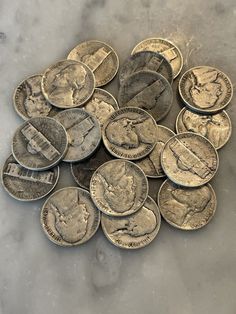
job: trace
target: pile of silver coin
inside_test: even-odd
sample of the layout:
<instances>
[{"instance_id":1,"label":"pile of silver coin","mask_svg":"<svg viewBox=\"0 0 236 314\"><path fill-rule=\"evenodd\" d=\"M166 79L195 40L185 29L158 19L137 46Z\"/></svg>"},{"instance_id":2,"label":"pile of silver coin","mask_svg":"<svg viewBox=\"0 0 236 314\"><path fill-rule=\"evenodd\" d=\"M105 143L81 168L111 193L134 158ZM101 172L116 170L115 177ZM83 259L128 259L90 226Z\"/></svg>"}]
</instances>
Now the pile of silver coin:
<instances>
[{"instance_id":1,"label":"pile of silver coin","mask_svg":"<svg viewBox=\"0 0 236 314\"><path fill-rule=\"evenodd\" d=\"M44 197L53 191L59 179L59 162L71 162L71 172L79 187L66 187L51 194L45 202L41 210L41 225L48 238L53 242L62 246L72 246L81 244L89 240L96 232L101 222L102 229L107 238L119 248L136 249L146 246L157 236L161 222L161 215L170 225L183 230L194 230L205 226L212 218L216 209L216 197L212 186L208 183L216 173L219 163L217 150L227 143L231 134L231 123L228 114L223 110L229 103L232 97L233 89L229 78L218 69L207 66L198 66L186 71L179 80L179 94L185 107L180 111L176 121L176 133L158 123L171 111L173 99L172 82L180 74L183 64L183 60L180 50L169 40L158 38L151 38L138 43L119 70L119 87L118 100L105 90L97 87L104 86L114 78L119 69L119 59L114 49L105 43L93 40L81 43L70 52L67 58L52 65L42 74L31 76L20 83L14 94L13 101L15 110L25 121L15 132L12 142L12 154L7 159L2 170L2 180L4 188L13 197L22 201L33 201ZM155 201L149 195L148 178L161 178L167 176L168 179L162 184Z\"/></svg>"}]
</instances>

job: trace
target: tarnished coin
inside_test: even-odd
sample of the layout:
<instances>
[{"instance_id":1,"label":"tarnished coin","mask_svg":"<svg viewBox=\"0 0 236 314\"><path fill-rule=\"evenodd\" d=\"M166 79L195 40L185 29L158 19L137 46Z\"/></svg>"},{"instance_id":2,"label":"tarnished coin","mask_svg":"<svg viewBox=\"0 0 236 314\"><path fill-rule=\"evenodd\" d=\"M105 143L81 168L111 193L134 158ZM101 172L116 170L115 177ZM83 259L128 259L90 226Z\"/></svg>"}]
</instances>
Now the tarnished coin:
<instances>
[{"instance_id":1,"label":"tarnished coin","mask_svg":"<svg viewBox=\"0 0 236 314\"><path fill-rule=\"evenodd\" d=\"M136 45L132 52L132 54L134 54L140 51L152 51L160 53L170 62L173 71L174 79L178 76L181 71L183 64L183 58L181 53L177 46L171 42L165 39L159 38L149 38L144 40Z\"/></svg>"},{"instance_id":2,"label":"tarnished coin","mask_svg":"<svg viewBox=\"0 0 236 314\"><path fill-rule=\"evenodd\" d=\"M59 168L58 166L46 171L35 171L29 170L23 167L16 161L11 154L6 161L3 167L2 172L2 182L4 187L9 194L14 198L18 200L25 201L30 201L37 200L44 197L53 190L57 183L59 176Z\"/></svg>"},{"instance_id":3,"label":"tarnished coin","mask_svg":"<svg viewBox=\"0 0 236 314\"><path fill-rule=\"evenodd\" d=\"M144 158L135 162L144 172L147 177L154 178L159 178L165 176L165 174L162 168L161 163L161 153L163 149L165 144L169 139L175 135L175 133L168 128L164 126L160 125L157 125L156 145L155 146L151 153Z\"/></svg>"},{"instance_id":4,"label":"tarnished coin","mask_svg":"<svg viewBox=\"0 0 236 314\"><path fill-rule=\"evenodd\" d=\"M154 120L148 113L141 109L133 107L133 108L127 107L129 108L123 108L116 111L112 114L104 125L102 132L102 136L104 144L110 153L116 157L125 159L134 160L140 159L144 157L150 153L153 149L156 143L156 124Z\"/></svg>"},{"instance_id":5,"label":"tarnished coin","mask_svg":"<svg viewBox=\"0 0 236 314\"><path fill-rule=\"evenodd\" d=\"M65 156L64 155L63 161L67 162L71 162L80 161L85 159L89 157L97 148L101 140L101 133L100 126L96 118L92 115L82 109L76 108L62 111L55 116L54 118L62 124L66 130L68 139L68 149Z\"/></svg>"},{"instance_id":6,"label":"tarnished coin","mask_svg":"<svg viewBox=\"0 0 236 314\"><path fill-rule=\"evenodd\" d=\"M100 145L100 146L94 154L89 158L84 161L76 163L72 163L71 166L71 172L77 184L83 188L89 190L90 182L92 176L95 170L105 162L106 162L113 159L112 157L107 151L104 146L105 145Z\"/></svg>"},{"instance_id":7,"label":"tarnished coin","mask_svg":"<svg viewBox=\"0 0 236 314\"><path fill-rule=\"evenodd\" d=\"M119 218L121 217L113 217L102 214L101 221L102 228L107 238L115 245L121 248L128 249L136 249L144 247L151 243L157 235L160 228L161 222L161 217L159 209L157 205L153 199L149 195L141 209L137 212L127 217Z\"/></svg>"},{"instance_id":8,"label":"tarnished coin","mask_svg":"<svg viewBox=\"0 0 236 314\"><path fill-rule=\"evenodd\" d=\"M91 70L94 73L96 82L96 87L105 85L114 78L118 70L119 64L119 60L117 55L113 48L107 44L103 42L95 40L91 40L82 43L76 46L69 54L67 58L73 60L81 61L87 65Z\"/></svg>"},{"instance_id":9,"label":"tarnished coin","mask_svg":"<svg viewBox=\"0 0 236 314\"><path fill-rule=\"evenodd\" d=\"M56 165L64 156L66 152L68 144L68 140L65 128L59 123L55 120L51 118L47 117L38 117L36 118L32 118L21 125L16 131L13 138L12 145L12 152L14 157L20 165L28 169L33 170L45 170L50 168Z\"/></svg>"},{"instance_id":10,"label":"tarnished coin","mask_svg":"<svg viewBox=\"0 0 236 314\"><path fill-rule=\"evenodd\" d=\"M43 94L41 89L41 85L42 75L38 74L30 77L21 82L14 92L13 101L16 112L25 120L35 117L45 116L49 116L51 117L58 113L58 109L54 107L48 102L46 100Z\"/></svg>"},{"instance_id":11,"label":"tarnished coin","mask_svg":"<svg viewBox=\"0 0 236 314\"><path fill-rule=\"evenodd\" d=\"M68 246L68 247L82 244L86 242L94 235L98 228L100 223L100 213L93 203L88 191L82 189L77 187L67 187L57 191L50 196L44 204L41 213L41 224L44 231L49 239L56 244L62 246Z\"/></svg>"},{"instance_id":12,"label":"tarnished coin","mask_svg":"<svg viewBox=\"0 0 236 314\"><path fill-rule=\"evenodd\" d=\"M156 52L152 51L141 51L132 55L126 59L121 68L119 74L119 78L121 85L131 74L144 70L148 70L153 71L159 73L163 76L168 80L171 85L173 81L173 73L172 68L170 64L164 56Z\"/></svg>"},{"instance_id":13,"label":"tarnished coin","mask_svg":"<svg viewBox=\"0 0 236 314\"><path fill-rule=\"evenodd\" d=\"M203 185L212 179L218 168L219 160L217 152L211 143L207 139L200 135L190 132L178 134L171 138L165 145L161 155L161 162L163 170L171 181L182 186L189 187L195 187Z\"/></svg>"},{"instance_id":14,"label":"tarnished coin","mask_svg":"<svg viewBox=\"0 0 236 314\"><path fill-rule=\"evenodd\" d=\"M176 127L177 133L189 132L193 132L201 135L207 138L213 145L217 149L219 149L225 145L231 136L232 128L230 119L225 110L219 113L211 115L204 115L196 113L190 111L185 108L183 108L177 117L176 123Z\"/></svg>"},{"instance_id":15,"label":"tarnished coin","mask_svg":"<svg viewBox=\"0 0 236 314\"><path fill-rule=\"evenodd\" d=\"M148 193L148 183L145 175L141 169L138 166L131 162L126 160L116 159L107 162L100 166L94 173L90 182L90 190L91 196L96 206L103 212L108 215L115 216L124 216L132 214L140 209L146 200Z\"/></svg>"},{"instance_id":16,"label":"tarnished coin","mask_svg":"<svg viewBox=\"0 0 236 314\"><path fill-rule=\"evenodd\" d=\"M91 99L84 105L84 109L88 112L94 115L98 120L101 126L102 127L105 122L112 112L119 109L118 104L116 100L110 93L105 90L97 88L95 88L94 93Z\"/></svg>"},{"instance_id":17,"label":"tarnished coin","mask_svg":"<svg viewBox=\"0 0 236 314\"><path fill-rule=\"evenodd\" d=\"M162 185L159 191L158 196L158 203L161 213L163 217L168 223L177 228L184 230L195 230L204 227L211 220L215 213L217 203L215 193L211 185L207 184L200 187L190 188L184 188L179 186L175 184L169 180L166 180Z\"/></svg>"},{"instance_id":18,"label":"tarnished coin","mask_svg":"<svg viewBox=\"0 0 236 314\"><path fill-rule=\"evenodd\" d=\"M221 71L215 68L207 66L199 66L191 69L185 72L182 76L179 82L179 92L181 97L187 106L191 109L198 112L208 114L212 114L217 112L221 110L226 107L232 98L233 94L233 88L232 84L227 76Z\"/></svg>"},{"instance_id":19,"label":"tarnished coin","mask_svg":"<svg viewBox=\"0 0 236 314\"><path fill-rule=\"evenodd\" d=\"M72 60L62 60L51 66L47 69L43 75L42 80L42 90L45 97L50 103L56 107L61 108L67 109L80 106L90 99L94 91L95 83L95 79L93 74L91 70L86 65L81 62L76 61Z\"/></svg>"},{"instance_id":20,"label":"tarnished coin","mask_svg":"<svg viewBox=\"0 0 236 314\"><path fill-rule=\"evenodd\" d=\"M158 121L165 117L168 113L171 107L173 98L173 94L171 86L167 80L163 76L158 73L151 71L140 71L135 73L128 77L120 87L118 96L118 100L120 107L137 107L145 110L152 115L155 120Z\"/></svg>"}]
</instances>

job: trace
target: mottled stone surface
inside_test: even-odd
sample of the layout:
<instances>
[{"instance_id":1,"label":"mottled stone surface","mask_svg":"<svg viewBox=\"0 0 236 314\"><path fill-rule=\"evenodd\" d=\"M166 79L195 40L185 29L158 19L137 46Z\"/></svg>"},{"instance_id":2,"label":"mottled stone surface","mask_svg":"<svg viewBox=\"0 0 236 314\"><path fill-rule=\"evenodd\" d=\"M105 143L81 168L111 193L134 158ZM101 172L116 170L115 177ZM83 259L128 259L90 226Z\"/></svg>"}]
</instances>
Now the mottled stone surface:
<instances>
[{"instance_id":1,"label":"mottled stone surface","mask_svg":"<svg viewBox=\"0 0 236 314\"><path fill-rule=\"evenodd\" d=\"M163 222L158 236L149 247L133 252L125 251L112 246L105 238L101 230L84 246L73 248L61 248L48 241L43 232L39 223L39 214L43 200L31 203L16 202L0 187L0 314L63 314L68 313L91 314L155 314L234 314L236 307L236 264L235 227L236 223L235 164L236 148L234 144L236 136L234 131L231 140L220 152L220 165L218 173L212 182L218 198L218 206L216 214L211 223L203 229L195 232L184 232L173 228ZM52 63L64 58L73 47L80 42L89 39L97 39L111 44L118 53L121 64L137 43L147 37L159 36L173 40L183 52L184 60L184 70L197 65L209 65L219 68L229 75L234 85L236 81L235 63L236 47L236 6L235 1L151 0L79 0L22 0L16 1L0 0L0 7L0 160L1 166L10 153L10 143L15 129L23 122L14 111L12 103L12 94L18 83L28 76L41 72ZM176 97L172 110L161 123L173 129L175 119L183 104ZM73 184L68 165L64 165L58 188ZM236 120L235 97L227 109L234 126ZM105 88L116 96L118 92L117 78ZM150 194L155 195L162 180L153 180ZM177 96L175 82L174 91Z\"/></svg>"}]
</instances>

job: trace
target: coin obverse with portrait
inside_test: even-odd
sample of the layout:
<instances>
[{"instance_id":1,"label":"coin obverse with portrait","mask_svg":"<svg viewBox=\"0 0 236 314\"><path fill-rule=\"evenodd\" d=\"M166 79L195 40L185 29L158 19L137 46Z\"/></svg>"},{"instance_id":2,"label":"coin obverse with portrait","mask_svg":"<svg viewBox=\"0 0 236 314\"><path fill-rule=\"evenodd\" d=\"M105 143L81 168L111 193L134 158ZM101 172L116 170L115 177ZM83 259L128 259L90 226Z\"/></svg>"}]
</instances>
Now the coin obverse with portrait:
<instances>
[{"instance_id":1,"label":"coin obverse with portrait","mask_svg":"<svg viewBox=\"0 0 236 314\"><path fill-rule=\"evenodd\" d=\"M100 223L100 213L95 206L88 191L82 189L77 187L66 187L55 192L47 199L42 208L41 213L41 224L45 233L50 240L56 244L63 246L72 246L79 245L86 242L94 235L98 228Z\"/></svg>"},{"instance_id":2,"label":"coin obverse with portrait","mask_svg":"<svg viewBox=\"0 0 236 314\"><path fill-rule=\"evenodd\" d=\"M129 216L120 218L121 217L113 217L102 214L101 221L102 228L106 237L115 245L121 248L128 249L138 249L146 246L154 240L157 235L160 228L161 222L161 217L159 209L157 205L153 199L149 195L144 204L139 211Z\"/></svg>"},{"instance_id":3,"label":"coin obverse with portrait","mask_svg":"<svg viewBox=\"0 0 236 314\"><path fill-rule=\"evenodd\" d=\"M82 62L71 60L62 60L51 66L44 72L41 83L42 91L46 99L54 106L60 108L67 109L80 106L90 99L94 91L95 85L95 79L93 74L86 64L83 64Z\"/></svg>"},{"instance_id":4,"label":"coin obverse with portrait","mask_svg":"<svg viewBox=\"0 0 236 314\"><path fill-rule=\"evenodd\" d=\"M157 131L156 127L156 123L152 117L145 111L139 108L131 107L127 107L118 110L112 113L104 125L102 131L102 136L103 142L108 151L114 156L120 158L131 160L135 160L140 159L144 157L150 153L154 149L156 142L156 135Z\"/></svg>"},{"instance_id":5,"label":"coin obverse with portrait","mask_svg":"<svg viewBox=\"0 0 236 314\"><path fill-rule=\"evenodd\" d=\"M166 180L162 185L159 191L158 196L158 203L161 213L163 217L168 223L177 228L184 230L195 230L203 227L210 222L215 213L217 204L215 193L212 187L209 183L200 187L192 188L186 188L179 186L175 184L169 180Z\"/></svg>"},{"instance_id":6,"label":"coin obverse with portrait","mask_svg":"<svg viewBox=\"0 0 236 314\"><path fill-rule=\"evenodd\" d=\"M182 76L179 82L179 93L185 104L191 109L200 113L213 114L225 108L229 103L232 98L233 94L233 87L231 82L229 78L221 71L215 68L207 66L200 66L187 70Z\"/></svg>"},{"instance_id":7,"label":"coin obverse with portrait","mask_svg":"<svg viewBox=\"0 0 236 314\"><path fill-rule=\"evenodd\" d=\"M90 182L90 190L91 196L96 206L103 212L108 215L121 217L129 215L139 210L143 205L148 195L148 182L146 177L142 170L135 164L127 160L116 159L107 162L100 166L94 173Z\"/></svg>"}]
</instances>

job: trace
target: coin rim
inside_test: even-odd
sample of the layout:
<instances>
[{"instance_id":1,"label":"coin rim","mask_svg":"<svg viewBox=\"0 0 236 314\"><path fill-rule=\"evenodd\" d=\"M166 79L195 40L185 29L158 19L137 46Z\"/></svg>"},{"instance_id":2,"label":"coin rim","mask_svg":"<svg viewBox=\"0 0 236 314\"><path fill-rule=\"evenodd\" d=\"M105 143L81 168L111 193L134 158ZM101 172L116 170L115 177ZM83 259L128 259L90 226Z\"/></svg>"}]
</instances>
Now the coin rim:
<instances>
[{"instance_id":1,"label":"coin rim","mask_svg":"<svg viewBox=\"0 0 236 314\"><path fill-rule=\"evenodd\" d=\"M44 203L41 208L40 215L40 223L43 230L49 240L59 246L64 247L73 247L84 244L85 243L91 239L94 236L98 229L100 225L101 221L101 216L100 212L92 200L90 193L86 190L79 187L73 186L69 186L60 189L51 194ZM92 202L97 210L96 212L98 213L98 223L95 229L89 238L85 241L81 243L78 243L79 241L72 244L70 244L60 243L55 240L52 238L50 236L44 227L45 225L43 221L43 212L46 204L51 197L55 194L63 190L67 190L65 189L77 189L81 190L90 196ZM67 243L66 241L62 239L62 241Z\"/></svg>"},{"instance_id":2,"label":"coin rim","mask_svg":"<svg viewBox=\"0 0 236 314\"><path fill-rule=\"evenodd\" d=\"M90 194L93 201L96 207L102 212L108 216L115 217L120 217L129 216L134 213L138 211L144 204L148 196L149 190L149 186L148 181L146 176L141 168L131 161L126 159L114 159L106 162L99 166L94 172L91 178L89 188ZM145 179L147 188L147 192L145 194L145 198L140 207L139 207L135 210L134 210L130 213L127 214L126 212L122 214L116 213L114 215L114 210L111 211L113 212L112 214L107 212L103 209L100 208L97 204L97 202L95 198L93 198L93 196L91 192L91 190L93 190L91 186L92 186L92 182L95 176L100 169L101 168L105 165L112 162L122 162L120 161L131 163L131 164L136 166L142 173ZM142 186L143 188L143 185Z\"/></svg>"},{"instance_id":3,"label":"coin rim","mask_svg":"<svg viewBox=\"0 0 236 314\"><path fill-rule=\"evenodd\" d=\"M175 183L168 178L161 184L161 185L157 194L157 201L160 212L163 219L170 225L180 230L187 231L195 231L200 229L206 226L211 221L215 214L217 207L217 201L216 194L211 184L207 182L206 184L202 185L203 186L205 185L209 187L211 191L214 198L214 206L213 213L210 217L206 224L203 225L195 228L189 229L183 228L167 219L162 212L160 204L160 199L161 189L162 189L164 185L168 183L168 181L172 183L172 184L179 185ZM187 189L193 189L198 187L187 187ZM182 188L181 185L180 187ZM184 188L186 188L185 186Z\"/></svg>"},{"instance_id":4,"label":"coin rim","mask_svg":"<svg viewBox=\"0 0 236 314\"><path fill-rule=\"evenodd\" d=\"M17 128L12 138L11 147L12 154L16 161L23 167L30 170L38 171L47 170L52 168L55 166L62 160L66 153L68 148L68 139L66 131L63 125L57 121L53 118L49 117L35 117L26 121ZM23 125L24 125L32 120L33 119L50 119L59 124L63 129L66 135L66 145L64 150L59 158L52 164L48 166L44 167L37 168L27 167L24 165L16 158L13 147L13 142L16 135L22 129Z\"/></svg>"},{"instance_id":5,"label":"coin rim","mask_svg":"<svg viewBox=\"0 0 236 314\"><path fill-rule=\"evenodd\" d=\"M205 65L200 65L191 68L184 72L180 78L178 84L178 91L181 98L185 105L193 111L198 112L196 113L208 114L210 115L218 113L227 107L231 101L233 96L233 86L231 81L227 75L222 71L217 68L211 66ZM181 84L182 80L186 74L194 69L198 68L202 68L204 67L215 70L218 72L223 73L224 77L226 78L228 82L231 87L231 94L229 99L227 103L223 106L219 108L215 109L207 109L205 110L200 108L200 109L192 105L185 100L181 91Z\"/></svg>"},{"instance_id":6,"label":"coin rim","mask_svg":"<svg viewBox=\"0 0 236 314\"><path fill-rule=\"evenodd\" d=\"M164 150L168 144L170 140L172 140L174 136L172 137L166 142L161 154L161 165L163 169L163 170L166 174L167 178L171 179L169 180L171 181L177 185L184 187L190 188L193 187L199 187L204 185L210 181L216 174L218 170L219 166L219 156L217 151L211 142L206 138L196 133L190 132L183 132L175 135L175 137L179 135L189 135L189 134L193 135L193 134L200 137L204 140L205 140L211 145L215 152L216 158L216 164L217 162L216 168L213 175L206 181L203 182L205 183L194 185L188 185L177 182L172 178L169 176L167 174L163 165L163 154Z\"/></svg>"}]
</instances>

